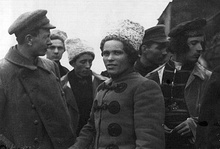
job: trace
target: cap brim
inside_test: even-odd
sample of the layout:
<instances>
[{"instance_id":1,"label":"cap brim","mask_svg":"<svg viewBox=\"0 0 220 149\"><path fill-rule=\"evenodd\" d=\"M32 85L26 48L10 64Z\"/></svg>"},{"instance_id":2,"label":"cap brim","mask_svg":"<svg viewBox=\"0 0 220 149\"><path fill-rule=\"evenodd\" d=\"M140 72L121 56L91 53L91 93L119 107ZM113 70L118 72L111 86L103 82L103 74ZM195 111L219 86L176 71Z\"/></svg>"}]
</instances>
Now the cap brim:
<instances>
[{"instance_id":1,"label":"cap brim","mask_svg":"<svg viewBox=\"0 0 220 149\"><path fill-rule=\"evenodd\" d=\"M41 27L42 28L48 29L52 29L56 28L56 27L49 23Z\"/></svg>"},{"instance_id":2,"label":"cap brim","mask_svg":"<svg viewBox=\"0 0 220 149\"><path fill-rule=\"evenodd\" d=\"M159 43L163 43L168 42L170 41L166 38L159 38L157 39L151 39L151 41L158 42Z\"/></svg>"}]
</instances>

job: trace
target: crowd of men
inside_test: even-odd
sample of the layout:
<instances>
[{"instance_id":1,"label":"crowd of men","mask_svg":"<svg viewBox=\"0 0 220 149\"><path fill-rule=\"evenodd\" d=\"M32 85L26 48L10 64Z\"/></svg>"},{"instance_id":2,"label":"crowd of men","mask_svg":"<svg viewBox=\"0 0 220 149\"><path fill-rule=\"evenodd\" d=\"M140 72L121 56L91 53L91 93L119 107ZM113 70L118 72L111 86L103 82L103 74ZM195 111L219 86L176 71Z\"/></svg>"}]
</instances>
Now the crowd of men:
<instances>
[{"instance_id":1,"label":"crowd of men","mask_svg":"<svg viewBox=\"0 0 220 149\"><path fill-rule=\"evenodd\" d=\"M16 36L17 44L11 47L6 55L0 62L0 148L33 149L118 149L133 149L137 148L150 149L207 149L220 148L220 104L218 100L220 96L220 66L211 71L206 67L202 55L206 48L205 44L206 40L204 30L206 19L198 18L179 24L170 31L168 35L165 34L165 26L160 24L145 30L143 26L138 23L127 19L119 22L107 31L104 38L99 42L104 64L106 68L100 75L91 70L92 63L95 58L94 50L87 41L77 38L68 38L67 32L56 29L46 16L47 10L34 10L20 15L8 29L8 33ZM65 51L67 51L69 63L74 69L70 70L60 64L60 60Z\"/></svg>"}]
</instances>

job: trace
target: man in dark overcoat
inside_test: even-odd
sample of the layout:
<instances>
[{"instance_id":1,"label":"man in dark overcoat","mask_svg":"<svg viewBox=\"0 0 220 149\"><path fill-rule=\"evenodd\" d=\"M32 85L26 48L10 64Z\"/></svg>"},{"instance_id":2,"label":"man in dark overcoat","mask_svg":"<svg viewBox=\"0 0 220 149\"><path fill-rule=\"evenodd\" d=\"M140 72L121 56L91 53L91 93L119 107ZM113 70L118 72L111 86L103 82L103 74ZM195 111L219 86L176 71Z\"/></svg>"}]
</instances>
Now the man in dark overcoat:
<instances>
[{"instance_id":1,"label":"man in dark overcoat","mask_svg":"<svg viewBox=\"0 0 220 149\"><path fill-rule=\"evenodd\" d=\"M70 116L66 104L63 92L59 82L59 74L57 65L50 60L41 58L38 56L44 56L49 45L51 45L50 36L50 29L56 28L49 23L49 19L46 17L47 11L45 10L36 10L31 12L27 12L18 17L8 30L9 34L15 34L18 44L10 48L4 59L0 60L0 146L5 148L36 149L34 148L49 149L65 149L72 145L75 139L75 136L70 125Z\"/></svg>"},{"instance_id":2,"label":"man in dark overcoat","mask_svg":"<svg viewBox=\"0 0 220 149\"><path fill-rule=\"evenodd\" d=\"M196 145L198 149L214 149L220 148L220 100L219 102L220 96L220 66L217 66L213 71L213 72L209 81L208 82L203 95L203 103L202 103L200 112L199 117L199 124L197 128L196 135Z\"/></svg>"}]
</instances>

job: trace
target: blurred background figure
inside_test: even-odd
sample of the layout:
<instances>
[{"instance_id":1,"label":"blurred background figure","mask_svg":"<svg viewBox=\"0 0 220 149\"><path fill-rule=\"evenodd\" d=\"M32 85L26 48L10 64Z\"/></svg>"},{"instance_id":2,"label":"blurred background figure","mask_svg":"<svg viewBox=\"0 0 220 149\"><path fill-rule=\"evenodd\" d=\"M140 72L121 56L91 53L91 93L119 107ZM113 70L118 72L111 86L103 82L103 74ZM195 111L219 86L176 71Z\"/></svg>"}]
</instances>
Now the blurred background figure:
<instances>
[{"instance_id":1,"label":"blurred background figure","mask_svg":"<svg viewBox=\"0 0 220 149\"><path fill-rule=\"evenodd\" d=\"M212 70L216 69L214 68L220 65L220 32L217 32L213 37L211 40L210 46L204 54L203 56L207 63L207 67L211 70Z\"/></svg>"},{"instance_id":2,"label":"blurred background figure","mask_svg":"<svg viewBox=\"0 0 220 149\"><path fill-rule=\"evenodd\" d=\"M78 126L76 131L77 135L78 135L81 129L87 122L91 109L94 97L96 93L96 89L98 85L107 79L107 78L97 74L91 70L92 63L95 57L94 50L87 42L78 38L73 39L71 37L70 39L66 39L65 44L65 45L67 51L69 62L73 69L64 76L61 79L61 81L64 86L64 88L69 88L73 94L74 98L68 100L69 106L74 105L75 100L76 102L79 113L79 121ZM74 108L75 110L75 107L71 107Z\"/></svg>"},{"instance_id":3,"label":"blurred background figure","mask_svg":"<svg viewBox=\"0 0 220 149\"><path fill-rule=\"evenodd\" d=\"M166 35L165 34L165 26L163 25L158 25L145 30L145 34L143 39L142 44L139 50L140 57L137 61L134 66L135 70L136 71L140 73L143 76L147 75L147 74L155 69L164 63L166 63L165 62L167 55L167 49L169 41Z\"/></svg>"},{"instance_id":4,"label":"blurred background figure","mask_svg":"<svg viewBox=\"0 0 220 149\"><path fill-rule=\"evenodd\" d=\"M165 132L166 149L195 149L195 137L200 105L202 102L201 98L205 85L211 74L211 72L205 69L202 65L197 62L202 53L205 49L205 39L204 28L206 24L206 20L198 18L193 20L181 23L172 29L168 35L170 38L170 50L173 54L169 61L163 66L149 74L148 77L158 82L161 86L162 91L164 96L165 104L165 109L166 111L164 128Z\"/></svg>"},{"instance_id":5,"label":"blurred background figure","mask_svg":"<svg viewBox=\"0 0 220 149\"><path fill-rule=\"evenodd\" d=\"M58 64L60 73L60 77L64 76L69 70L65 67L61 65L60 61L64 52L65 52L65 41L67 37L67 35L64 31L58 30L52 30L50 35L51 43L52 43L48 48L46 54L46 58L47 58L54 61Z\"/></svg>"},{"instance_id":6,"label":"blurred background figure","mask_svg":"<svg viewBox=\"0 0 220 149\"><path fill-rule=\"evenodd\" d=\"M219 103L220 97L220 65L218 65L213 71L210 80L209 80L203 93L204 93L203 98L203 102L201 106L199 117L199 123L196 132L196 141L197 149L216 149L220 147L220 101Z\"/></svg>"}]
</instances>

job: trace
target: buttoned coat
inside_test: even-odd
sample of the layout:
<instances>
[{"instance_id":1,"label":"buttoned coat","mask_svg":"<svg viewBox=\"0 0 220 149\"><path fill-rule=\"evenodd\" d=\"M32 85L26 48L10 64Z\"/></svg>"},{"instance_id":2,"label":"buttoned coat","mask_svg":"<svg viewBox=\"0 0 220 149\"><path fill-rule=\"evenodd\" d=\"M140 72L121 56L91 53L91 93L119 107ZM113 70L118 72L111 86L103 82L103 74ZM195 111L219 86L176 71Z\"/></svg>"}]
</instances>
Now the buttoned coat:
<instances>
[{"instance_id":1,"label":"buttoned coat","mask_svg":"<svg viewBox=\"0 0 220 149\"><path fill-rule=\"evenodd\" d=\"M128 74L115 80L110 79L101 84L98 88L98 92L95 98L90 119L89 120L87 125L81 130L80 135L72 148L83 149L87 147L92 141L93 137L95 138L94 145L94 149L109 149L113 148L128 149L142 148L143 149L163 149L165 144L164 141L164 133L162 125L164 123L164 119L165 111L162 93L159 86L153 81L143 77L137 72L132 72Z\"/></svg>"},{"instance_id":2,"label":"buttoned coat","mask_svg":"<svg viewBox=\"0 0 220 149\"><path fill-rule=\"evenodd\" d=\"M211 75L211 71L210 71L206 69L200 64L197 62L194 67L187 81L184 92L184 96L185 100L190 116L189 118L190 122L190 128L193 134L193 136L192 140L195 141L196 135L196 130L199 113L202 101L202 95L204 91L205 86ZM156 69L150 73L146 75L146 77L155 80L158 84L162 84L163 74L165 68L166 62L165 64Z\"/></svg>"},{"instance_id":3,"label":"buttoned coat","mask_svg":"<svg viewBox=\"0 0 220 149\"><path fill-rule=\"evenodd\" d=\"M63 90L64 90L67 103L69 111L71 117L71 121L73 129L73 130L75 133L78 125L79 119L79 112L76 101L76 98L73 93L71 87L68 77L68 74L70 73L68 73L61 78L61 83ZM96 90L99 84L100 84L106 80L107 80L107 77L102 76L92 71L92 79L93 93L94 97L96 94Z\"/></svg>"},{"instance_id":4,"label":"buttoned coat","mask_svg":"<svg viewBox=\"0 0 220 149\"><path fill-rule=\"evenodd\" d=\"M59 83L58 72L57 65L52 61L44 59L38 57L36 66L31 63L30 60L20 54L15 46L10 49L5 58L0 61L0 133L3 139L0 142L5 143L8 147L9 140L17 148L47 148L64 149L72 145L75 140L75 137L70 126L70 116L67 109L65 98L63 98L64 94Z\"/></svg>"},{"instance_id":5,"label":"buttoned coat","mask_svg":"<svg viewBox=\"0 0 220 149\"><path fill-rule=\"evenodd\" d=\"M204 92L203 99L204 100L201 107L201 111L199 117L199 124L197 128L197 132L196 137L197 135L196 144L198 149L214 149L220 148L220 66L219 66L214 69L214 70L210 79L206 87Z\"/></svg>"}]
</instances>

